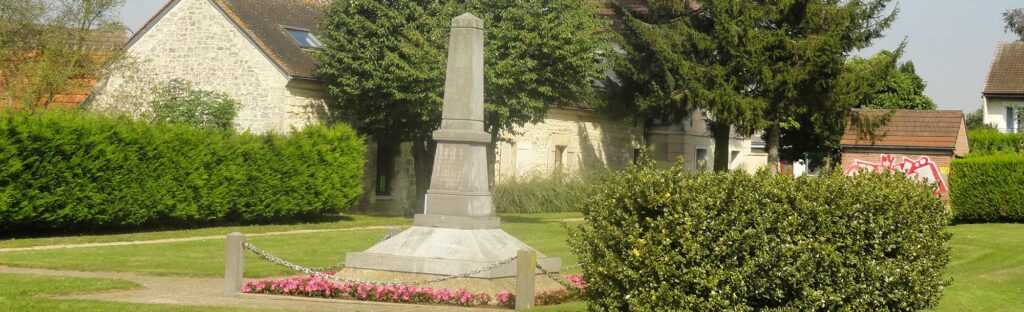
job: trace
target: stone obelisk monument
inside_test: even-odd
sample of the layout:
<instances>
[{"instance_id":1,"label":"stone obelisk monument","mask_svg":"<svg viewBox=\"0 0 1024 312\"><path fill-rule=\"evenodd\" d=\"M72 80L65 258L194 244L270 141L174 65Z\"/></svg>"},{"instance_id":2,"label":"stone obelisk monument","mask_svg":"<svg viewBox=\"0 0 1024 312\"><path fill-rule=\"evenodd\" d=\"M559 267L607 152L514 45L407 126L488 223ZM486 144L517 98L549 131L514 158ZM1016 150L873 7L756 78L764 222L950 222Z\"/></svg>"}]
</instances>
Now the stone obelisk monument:
<instances>
[{"instance_id":1,"label":"stone obelisk monument","mask_svg":"<svg viewBox=\"0 0 1024 312\"><path fill-rule=\"evenodd\" d=\"M483 20L467 13L452 19L449 47L442 122L440 129L432 133L437 145L431 182L425 201L425 212L415 216L414 226L362 252L347 254L346 265L348 269L398 272L433 275L456 275L492 265L515 256L519 249L533 249L500 229L500 220L495 214L492 196L488 184L487 159L487 145L491 143L491 135L484 131L484 79ZM515 263L511 262L491 270L473 275L474 278L497 279L515 276ZM538 263L548 271L559 272L561 260L538 255Z\"/></svg>"}]
</instances>

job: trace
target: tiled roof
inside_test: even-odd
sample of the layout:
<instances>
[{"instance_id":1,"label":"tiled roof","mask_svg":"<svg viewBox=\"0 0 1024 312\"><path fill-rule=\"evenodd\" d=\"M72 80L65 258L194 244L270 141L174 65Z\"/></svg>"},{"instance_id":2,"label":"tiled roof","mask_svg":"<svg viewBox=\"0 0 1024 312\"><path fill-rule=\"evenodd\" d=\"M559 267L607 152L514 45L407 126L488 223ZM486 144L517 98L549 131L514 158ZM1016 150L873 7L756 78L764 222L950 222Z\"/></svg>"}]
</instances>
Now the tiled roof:
<instances>
[{"instance_id":1,"label":"tiled roof","mask_svg":"<svg viewBox=\"0 0 1024 312\"><path fill-rule=\"evenodd\" d=\"M997 47L986 82L983 94L988 95L1024 95L1024 42L1000 42Z\"/></svg>"},{"instance_id":2,"label":"tiled roof","mask_svg":"<svg viewBox=\"0 0 1024 312\"><path fill-rule=\"evenodd\" d=\"M842 148L858 146L883 147L928 148L956 149L961 132L964 128L964 116L961 111L945 110L895 110L889 122L876 129L875 134L879 136L873 143L870 138L864 137L859 129L851 121L847 121L847 126L841 141ZM858 114L863 117L876 118L887 114L891 110L877 109L855 109L853 114Z\"/></svg>"},{"instance_id":3,"label":"tiled roof","mask_svg":"<svg viewBox=\"0 0 1024 312\"><path fill-rule=\"evenodd\" d=\"M316 75L316 62L311 53L302 49L283 27L290 27L309 30L316 36L316 24L323 16L323 11L326 1L320 0L213 0L217 5L226 13L239 28L243 30L256 45L290 76L296 78L314 79Z\"/></svg>"}]
</instances>

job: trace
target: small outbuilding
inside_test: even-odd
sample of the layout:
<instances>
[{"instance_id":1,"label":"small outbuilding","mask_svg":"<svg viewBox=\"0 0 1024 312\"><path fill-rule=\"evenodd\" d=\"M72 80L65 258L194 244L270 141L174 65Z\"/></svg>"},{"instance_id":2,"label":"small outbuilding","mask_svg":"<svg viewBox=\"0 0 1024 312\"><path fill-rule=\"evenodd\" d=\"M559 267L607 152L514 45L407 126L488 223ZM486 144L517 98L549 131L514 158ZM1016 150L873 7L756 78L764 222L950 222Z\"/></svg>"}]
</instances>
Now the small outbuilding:
<instances>
[{"instance_id":1,"label":"small outbuilding","mask_svg":"<svg viewBox=\"0 0 1024 312\"><path fill-rule=\"evenodd\" d=\"M969 151L968 139L964 115L961 111L945 110L897 110L875 109L854 109L841 141L842 167L847 175L852 175L862 171L894 170L903 172L915 178L937 184L936 194L945 196L948 190L946 176L949 171L950 162L954 159L964 157Z\"/></svg>"}]
</instances>

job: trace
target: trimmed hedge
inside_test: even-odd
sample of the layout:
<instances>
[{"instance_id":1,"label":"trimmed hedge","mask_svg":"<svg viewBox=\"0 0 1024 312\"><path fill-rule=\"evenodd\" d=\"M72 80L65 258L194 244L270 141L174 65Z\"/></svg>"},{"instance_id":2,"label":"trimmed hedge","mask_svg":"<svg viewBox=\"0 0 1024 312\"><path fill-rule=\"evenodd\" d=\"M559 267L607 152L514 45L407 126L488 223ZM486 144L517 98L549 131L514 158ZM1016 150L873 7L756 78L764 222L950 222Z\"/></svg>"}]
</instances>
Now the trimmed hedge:
<instances>
[{"instance_id":1,"label":"trimmed hedge","mask_svg":"<svg viewBox=\"0 0 1024 312\"><path fill-rule=\"evenodd\" d=\"M985 155L1006 153L1017 154L1024 152L1024 133L1002 133L994 130L986 129L968 131L971 155Z\"/></svg>"},{"instance_id":2,"label":"trimmed hedge","mask_svg":"<svg viewBox=\"0 0 1024 312\"><path fill-rule=\"evenodd\" d=\"M957 222L978 222L1009 221L1024 222L1024 155L993 155L953 160L951 164L951 171L949 176L950 196L954 217Z\"/></svg>"},{"instance_id":3,"label":"trimmed hedge","mask_svg":"<svg viewBox=\"0 0 1024 312\"><path fill-rule=\"evenodd\" d=\"M549 175L532 175L525 177L512 179L498 183L495 188L494 199L496 210L501 213L537 213L560 212L572 212L579 211L582 204L589 193L592 174L575 174L571 175L560 173Z\"/></svg>"},{"instance_id":4,"label":"trimmed hedge","mask_svg":"<svg viewBox=\"0 0 1024 312\"><path fill-rule=\"evenodd\" d=\"M356 205L361 195L365 147L362 139L346 126L313 126L285 135L255 135L169 124L156 124L124 118L112 118L72 111L28 112L0 112L0 236L22 235L27 232L64 232L103 231L138 228L180 228L227 224L244 224L303 220L341 212Z\"/></svg>"},{"instance_id":5,"label":"trimmed hedge","mask_svg":"<svg viewBox=\"0 0 1024 312\"><path fill-rule=\"evenodd\" d=\"M634 167L621 174L607 176L582 210L589 223L571 229L570 245L582 264L590 309L614 311L742 311L770 310L791 311L839 311L917 310L935 306L949 280L942 277L948 258L945 205L927 187L897 174L787 178L764 174L754 176L744 173L695 173L678 166L666 171Z\"/></svg>"}]
</instances>

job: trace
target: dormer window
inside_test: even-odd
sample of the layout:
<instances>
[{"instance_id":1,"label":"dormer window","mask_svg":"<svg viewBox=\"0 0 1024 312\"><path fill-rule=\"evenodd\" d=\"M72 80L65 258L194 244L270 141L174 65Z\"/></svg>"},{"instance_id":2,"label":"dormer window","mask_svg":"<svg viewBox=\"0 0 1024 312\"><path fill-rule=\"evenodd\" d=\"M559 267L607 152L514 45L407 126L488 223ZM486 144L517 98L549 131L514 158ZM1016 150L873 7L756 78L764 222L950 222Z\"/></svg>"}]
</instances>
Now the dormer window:
<instances>
[{"instance_id":1,"label":"dormer window","mask_svg":"<svg viewBox=\"0 0 1024 312\"><path fill-rule=\"evenodd\" d=\"M284 27L284 29L296 42L301 48L308 49L322 49L323 45L310 30L303 29L291 27Z\"/></svg>"}]
</instances>

